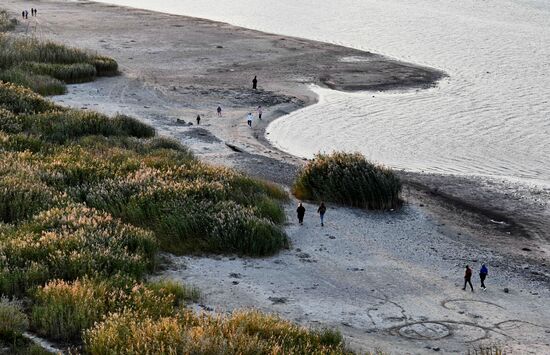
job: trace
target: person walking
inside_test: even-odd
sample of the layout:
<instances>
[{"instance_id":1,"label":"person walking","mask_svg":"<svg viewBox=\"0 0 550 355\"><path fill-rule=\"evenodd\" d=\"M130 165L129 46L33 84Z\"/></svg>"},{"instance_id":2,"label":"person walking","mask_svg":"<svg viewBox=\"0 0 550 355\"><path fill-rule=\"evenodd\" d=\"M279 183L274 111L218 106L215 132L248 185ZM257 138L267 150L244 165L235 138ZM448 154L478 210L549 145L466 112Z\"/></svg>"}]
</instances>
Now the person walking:
<instances>
[{"instance_id":1,"label":"person walking","mask_svg":"<svg viewBox=\"0 0 550 355\"><path fill-rule=\"evenodd\" d=\"M258 118L261 120L262 119L262 115L263 111L261 104L260 106L258 106L257 110L258 114Z\"/></svg>"},{"instance_id":2,"label":"person walking","mask_svg":"<svg viewBox=\"0 0 550 355\"><path fill-rule=\"evenodd\" d=\"M482 264L479 274L481 283L481 287L485 292L486 288L485 283L484 283L486 278L488 274L488 269L485 264Z\"/></svg>"},{"instance_id":3,"label":"person walking","mask_svg":"<svg viewBox=\"0 0 550 355\"><path fill-rule=\"evenodd\" d=\"M249 127L252 127L253 116L252 113L248 113L247 118L247 123Z\"/></svg>"},{"instance_id":4,"label":"person walking","mask_svg":"<svg viewBox=\"0 0 550 355\"><path fill-rule=\"evenodd\" d=\"M257 76L255 76L252 81L253 85L253 89L256 90L257 88L257 82L258 84Z\"/></svg>"},{"instance_id":5,"label":"person walking","mask_svg":"<svg viewBox=\"0 0 550 355\"><path fill-rule=\"evenodd\" d=\"M327 209L324 203L325 202L321 202L321 203L317 211L319 213L321 222L321 226L324 226L324 216L326 212Z\"/></svg>"},{"instance_id":6,"label":"person walking","mask_svg":"<svg viewBox=\"0 0 550 355\"><path fill-rule=\"evenodd\" d=\"M469 284L471 288L471 291L474 292L474 290L473 286L471 282L472 273L472 269L468 266L470 265L466 265L464 280L464 285L463 290L467 290L466 289L467 284Z\"/></svg>"},{"instance_id":7,"label":"person walking","mask_svg":"<svg viewBox=\"0 0 550 355\"><path fill-rule=\"evenodd\" d=\"M196 119L197 125L200 125L201 118L200 115L197 115Z\"/></svg>"},{"instance_id":8,"label":"person walking","mask_svg":"<svg viewBox=\"0 0 550 355\"><path fill-rule=\"evenodd\" d=\"M303 221L305 214L305 206L304 208L301 202L300 202L298 207L296 211L297 211L297 215L298 219L300 225L303 225Z\"/></svg>"},{"instance_id":9,"label":"person walking","mask_svg":"<svg viewBox=\"0 0 550 355\"><path fill-rule=\"evenodd\" d=\"M222 115L222 110L221 106L218 106L217 109L217 113L218 117L221 117Z\"/></svg>"}]
</instances>

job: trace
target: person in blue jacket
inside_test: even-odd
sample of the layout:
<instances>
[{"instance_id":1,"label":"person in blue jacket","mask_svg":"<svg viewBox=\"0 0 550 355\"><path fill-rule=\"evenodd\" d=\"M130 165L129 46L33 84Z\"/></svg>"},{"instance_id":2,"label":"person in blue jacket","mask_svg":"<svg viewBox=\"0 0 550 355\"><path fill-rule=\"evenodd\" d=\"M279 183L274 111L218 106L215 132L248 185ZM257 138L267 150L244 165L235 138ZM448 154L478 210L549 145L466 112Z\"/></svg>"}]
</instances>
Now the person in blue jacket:
<instances>
[{"instance_id":1,"label":"person in blue jacket","mask_svg":"<svg viewBox=\"0 0 550 355\"><path fill-rule=\"evenodd\" d=\"M485 286L484 282L488 274L488 269L485 264L482 264L479 275L480 277L481 284L481 288L484 290L486 290L486 286Z\"/></svg>"}]
</instances>

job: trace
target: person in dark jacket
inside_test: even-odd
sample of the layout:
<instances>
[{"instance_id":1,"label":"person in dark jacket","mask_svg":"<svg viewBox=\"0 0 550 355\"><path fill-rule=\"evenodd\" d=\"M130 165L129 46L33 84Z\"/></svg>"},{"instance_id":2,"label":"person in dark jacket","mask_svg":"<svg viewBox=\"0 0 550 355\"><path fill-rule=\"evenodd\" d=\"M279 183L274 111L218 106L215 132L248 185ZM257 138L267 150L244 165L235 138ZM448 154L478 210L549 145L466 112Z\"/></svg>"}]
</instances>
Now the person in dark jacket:
<instances>
[{"instance_id":1,"label":"person in dark jacket","mask_svg":"<svg viewBox=\"0 0 550 355\"><path fill-rule=\"evenodd\" d=\"M482 266L479 273L481 284L481 288L484 290L486 290L486 286L485 286L484 282L488 274L488 269L485 264L482 264Z\"/></svg>"},{"instance_id":2,"label":"person in dark jacket","mask_svg":"<svg viewBox=\"0 0 550 355\"><path fill-rule=\"evenodd\" d=\"M218 117L221 117L222 115L222 110L221 106L218 106L217 109L217 113Z\"/></svg>"},{"instance_id":3,"label":"person in dark jacket","mask_svg":"<svg viewBox=\"0 0 550 355\"><path fill-rule=\"evenodd\" d=\"M301 202L300 202L298 207L296 211L297 211L297 215L298 219L300 225L303 225L303 221L305 214L305 206L304 208Z\"/></svg>"},{"instance_id":4,"label":"person in dark jacket","mask_svg":"<svg viewBox=\"0 0 550 355\"><path fill-rule=\"evenodd\" d=\"M253 85L253 89L257 89L257 84L258 82L257 77L256 75L252 81Z\"/></svg>"},{"instance_id":5,"label":"person in dark jacket","mask_svg":"<svg viewBox=\"0 0 550 355\"><path fill-rule=\"evenodd\" d=\"M201 119L200 115L197 115L196 119L197 125L200 125L200 121Z\"/></svg>"},{"instance_id":6,"label":"person in dark jacket","mask_svg":"<svg viewBox=\"0 0 550 355\"><path fill-rule=\"evenodd\" d=\"M319 213L321 222L321 226L324 226L324 216L326 212L327 209L323 201L320 205L317 212Z\"/></svg>"},{"instance_id":7,"label":"person in dark jacket","mask_svg":"<svg viewBox=\"0 0 550 355\"><path fill-rule=\"evenodd\" d=\"M472 269L468 266L470 265L466 265L466 267L464 279L464 285L463 290L467 290L466 289L467 284L469 284L471 288L471 291L474 292L474 290L473 286L471 282L472 273Z\"/></svg>"}]
</instances>

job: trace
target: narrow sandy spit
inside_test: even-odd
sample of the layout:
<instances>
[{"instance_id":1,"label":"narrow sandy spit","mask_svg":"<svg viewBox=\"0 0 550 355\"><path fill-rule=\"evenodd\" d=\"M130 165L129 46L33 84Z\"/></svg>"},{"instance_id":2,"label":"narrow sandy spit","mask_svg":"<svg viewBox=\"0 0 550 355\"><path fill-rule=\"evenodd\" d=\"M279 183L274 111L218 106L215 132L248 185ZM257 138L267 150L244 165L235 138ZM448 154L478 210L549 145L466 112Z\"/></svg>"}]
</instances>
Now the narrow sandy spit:
<instances>
[{"instance_id":1,"label":"narrow sandy spit","mask_svg":"<svg viewBox=\"0 0 550 355\"><path fill-rule=\"evenodd\" d=\"M338 327L355 350L372 350L377 348L396 353L462 352L478 344L503 343L521 353L550 353L550 277L548 224L550 193L487 179L403 173L407 203L399 212L371 213L334 206L329 209L327 227L319 227L314 206L308 204L305 227L295 224L295 200L287 205L288 222L286 228L293 247L267 259L253 259L233 257L168 257L170 266L157 277L177 278L201 288L205 297L197 308L222 312L247 306L278 313L302 324L320 327ZM39 8L40 16L20 26L18 31L111 55L121 63L122 76L70 87L69 93L54 100L65 105L113 114L119 112L132 115L154 126L159 132L184 142L204 161L227 165L288 186L302 161L270 147L264 137L265 128L272 119L284 119L284 114L316 102L316 97L306 87L310 83L348 90L371 88L422 87L433 85L442 73L342 47L316 42L262 33L215 22L87 2L31 1L26 6ZM461 291L463 267L467 262L478 269L480 262L487 262L490 269L487 292ZM244 115L264 105L264 121L254 123L254 130L246 127ZM371 58L367 69L338 59L358 55ZM19 14L20 1L6 0L2 5ZM260 91L250 90L250 81L255 74L260 78ZM203 117L200 126L177 123L177 119L193 122L198 113ZM368 69L371 74L353 79L351 73ZM220 104L224 110L223 118L216 117L215 109Z\"/></svg>"}]
</instances>

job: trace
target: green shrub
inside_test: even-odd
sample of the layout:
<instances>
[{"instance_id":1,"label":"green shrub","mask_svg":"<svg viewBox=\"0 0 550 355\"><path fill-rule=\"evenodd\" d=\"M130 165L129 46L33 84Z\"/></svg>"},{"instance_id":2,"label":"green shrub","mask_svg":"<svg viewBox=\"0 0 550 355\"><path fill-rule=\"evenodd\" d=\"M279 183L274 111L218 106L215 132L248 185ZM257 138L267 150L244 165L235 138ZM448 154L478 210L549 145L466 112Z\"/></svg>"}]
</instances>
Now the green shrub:
<instances>
[{"instance_id":1,"label":"green shrub","mask_svg":"<svg viewBox=\"0 0 550 355\"><path fill-rule=\"evenodd\" d=\"M58 110L28 115L20 116L21 126L21 131L40 136L45 140L61 144L67 143L67 141L90 135L117 136L135 136L139 138L154 135L154 130L151 128L142 124L135 120L127 117L122 118L118 116L114 118L92 111L62 110Z\"/></svg>"},{"instance_id":2,"label":"green shrub","mask_svg":"<svg viewBox=\"0 0 550 355\"><path fill-rule=\"evenodd\" d=\"M86 278L69 282L59 280L51 281L43 287L38 288L34 296L35 304L32 311L32 325L41 335L58 340L75 340L79 338L82 331L89 328L109 313L128 311L134 311L142 316L158 318L174 314L178 296L172 291L181 293L183 289L169 285L173 287L158 287L152 288L145 284L139 283L124 277L115 277L108 280Z\"/></svg>"},{"instance_id":3,"label":"green shrub","mask_svg":"<svg viewBox=\"0 0 550 355\"><path fill-rule=\"evenodd\" d=\"M102 56L98 56L91 58L90 63L95 66L98 76L113 76L118 75L118 63L113 59L108 57Z\"/></svg>"},{"instance_id":4,"label":"green shrub","mask_svg":"<svg viewBox=\"0 0 550 355\"><path fill-rule=\"evenodd\" d=\"M148 125L143 123L136 119L128 116L122 115L117 115L112 119L114 128L115 126L118 130L126 135L139 138L150 138L155 136L156 132L154 128Z\"/></svg>"},{"instance_id":5,"label":"green shrub","mask_svg":"<svg viewBox=\"0 0 550 355\"><path fill-rule=\"evenodd\" d=\"M328 201L361 208L380 210L390 209L399 207L401 203L400 196L401 184L398 178L390 169L370 163L360 154L334 153L330 155L319 154L300 171L293 187L293 193L300 199L307 200Z\"/></svg>"},{"instance_id":6,"label":"green shrub","mask_svg":"<svg viewBox=\"0 0 550 355\"><path fill-rule=\"evenodd\" d=\"M162 353L195 354L347 354L341 337L333 333L329 338L323 332L311 331L275 316L265 315L255 311L249 312L235 312L229 316L196 315L190 311L184 311L174 316L157 319L131 312L111 314L105 321L98 323L91 329L85 332L84 340L85 352L94 355L114 353L119 354L151 354Z\"/></svg>"},{"instance_id":7,"label":"green shrub","mask_svg":"<svg viewBox=\"0 0 550 355\"><path fill-rule=\"evenodd\" d=\"M122 149L98 149L96 150L86 149L77 145L63 147L59 147L50 154L42 158L40 162L35 165L39 165L41 172L41 178L47 183L61 190L65 190L72 196L80 201L80 196L90 189L95 188L97 183L100 185L103 180L120 176L124 176L139 169L141 165L140 157L130 151ZM98 189L103 189L99 185Z\"/></svg>"},{"instance_id":8,"label":"green shrub","mask_svg":"<svg viewBox=\"0 0 550 355\"><path fill-rule=\"evenodd\" d=\"M95 68L92 64L84 63L63 64L47 63L28 62L15 67L19 69L35 75L43 75L51 77L69 84L88 82L95 80L97 73Z\"/></svg>"},{"instance_id":9,"label":"green shrub","mask_svg":"<svg viewBox=\"0 0 550 355\"><path fill-rule=\"evenodd\" d=\"M0 242L0 293L11 294L23 294L32 287L44 284L48 280L55 279L72 280L87 275L100 275L107 276L120 273L139 278L152 269L156 248L156 244L150 233L132 226L123 224L105 213L77 205L63 208L55 208L41 213L30 222L21 226L12 233L4 236Z\"/></svg>"},{"instance_id":10,"label":"green shrub","mask_svg":"<svg viewBox=\"0 0 550 355\"><path fill-rule=\"evenodd\" d=\"M31 90L11 83L7 83L0 81L0 108L3 108L16 114L25 113L40 113L52 110L64 110Z\"/></svg>"},{"instance_id":11,"label":"green shrub","mask_svg":"<svg viewBox=\"0 0 550 355\"><path fill-rule=\"evenodd\" d=\"M21 336L23 332L27 330L28 326L28 318L23 312L23 308L20 302L10 301L7 297L3 296L0 299L0 340L10 340L15 338Z\"/></svg>"},{"instance_id":12,"label":"green shrub","mask_svg":"<svg viewBox=\"0 0 550 355\"><path fill-rule=\"evenodd\" d=\"M0 73L0 81L9 82L31 89L33 91L42 95L60 95L66 93L66 87L64 83L56 79L49 76L36 74L17 68L12 68Z\"/></svg>"},{"instance_id":13,"label":"green shrub","mask_svg":"<svg viewBox=\"0 0 550 355\"><path fill-rule=\"evenodd\" d=\"M163 249L178 254L189 252L233 253L249 255L270 255L289 244L283 231L270 220L261 215L253 205L239 204L238 199L243 196L236 186L213 179L208 180L197 171L201 165L195 164L187 167L174 168L167 170L152 168L141 169L125 177L105 180L99 185L89 189L84 199L87 204L106 211L130 223L148 228L154 232ZM278 215L281 207L274 201L269 207L277 212L270 211L265 207L262 212L266 215L270 213ZM223 176L224 169L220 169L217 179L222 180L231 178ZM258 198L264 196L263 201L267 201L264 195L257 193Z\"/></svg>"}]
</instances>

